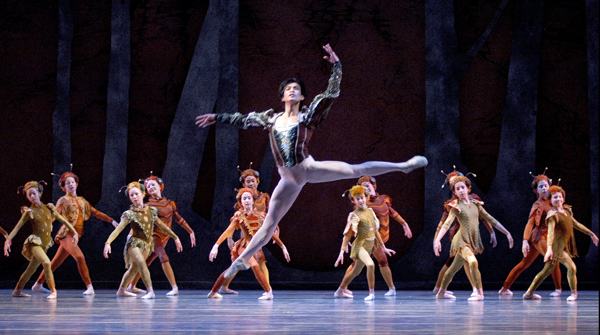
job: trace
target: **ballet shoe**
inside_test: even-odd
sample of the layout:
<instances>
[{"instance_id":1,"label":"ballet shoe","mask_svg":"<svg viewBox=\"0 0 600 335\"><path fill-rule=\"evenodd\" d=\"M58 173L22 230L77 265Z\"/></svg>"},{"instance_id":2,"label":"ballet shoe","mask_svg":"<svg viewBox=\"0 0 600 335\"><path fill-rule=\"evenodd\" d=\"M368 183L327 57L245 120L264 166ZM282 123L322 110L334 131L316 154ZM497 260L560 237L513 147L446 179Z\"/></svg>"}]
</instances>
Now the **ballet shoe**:
<instances>
[{"instance_id":1,"label":"ballet shoe","mask_svg":"<svg viewBox=\"0 0 600 335\"><path fill-rule=\"evenodd\" d=\"M526 295L528 294L527 293L523 294L523 299L526 300L540 300L543 298L539 295L535 294Z\"/></svg>"},{"instance_id":2,"label":"ballet shoe","mask_svg":"<svg viewBox=\"0 0 600 335\"><path fill-rule=\"evenodd\" d=\"M123 290L124 291L120 292L119 291L116 293L117 297L137 297L137 294Z\"/></svg>"},{"instance_id":3,"label":"ballet shoe","mask_svg":"<svg viewBox=\"0 0 600 335\"><path fill-rule=\"evenodd\" d=\"M371 301L375 299L375 295L373 294L369 294L368 296L364 298L364 301Z\"/></svg>"},{"instance_id":4,"label":"ballet shoe","mask_svg":"<svg viewBox=\"0 0 600 335\"><path fill-rule=\"evenodd\" d=\"M555 289L551 294L550 292L550 297L560 297L562 293L562 290L560 289Z\"/></svg>"},{"instance_id":5,"label":"ballet shoe","mask_svg":"<svg viewBox=\"0 0 600 335\"><path fill-rule=\"evenodd\" d=\"M234 260L229 268L225 271L224 278L228 279L232 277L238 272L242 270L246 270L250 268L250 264L242 259L243 258L239 257L238 258Z\"/></svg>"},{"instance_id":6,"label":"ballet shoe","mask_svg":"<svg viewBox=\"0 0 600 335\"><path fill-rule=\"evenodd\" d=\"M338 288L334 294L334 297L337 298L353 298L353 295L352 295L345 293L345 290Z\"/></svg>"},{"instance_id":7,"label":"ballet shoe","mask_svg":"<svg viewBox=\"0 0 600 335\"><path fill-rule=\"evenodd\" d=\"M166 294L168 296L174 296L179 295L178 287L177 286L173 286L171 291Z\"/></svg>"},{"instance_id":8,"label":"ballet shoe","mask_svg":"<svg viewBox=\"0 0 600 335\"><path fill-rule=\"evenodd\" d=\"M344 291L345 294L347 294L351 296L353 296L353 292L350 290L346 288Z\"/></svg>"},{"instance_id":9,"label":"ballet shoe","mask_svg":"<svg viewBox=\"0 0 600 335\"><path fill-rule=\"evenodd\" d=\"M24 293L21 291L13 291L12 293L12 297L31 297L31 295Z\"/></svg>"},{"instance_id":10,"label":"ballet shoe","mask_svg":"<svg viewBox=\"0 0 600 335\"><path fill-rule=\"evenodd\" d=\"M570 301L575 301L577 298L577 294L572 294L565 300Z\"/></svg>"},{"instance_id":11,"label":"ballet shoe","mask_svg":"<svg viewBox=\"0 0 600 335\"><path fill-rule=\"evenodd\" d=\"M93 286L90 284L87 288L82 294L85 295L95 295L95 292Z\"/></svg>"},{"instance_id":12,"label":"ballet shoe","mask_svg":"<svg viewBox=\"0 0 600 335\"><path fill-rule=\"evenodd\" d=\"M423 156L414 156L406 162L408 166L408 167L402 170L405 173L409 173L414 170L428 165L428 160Z\"/></svg>"},{"instance_id":13,"label":"ballet shoe","mask_svg":"<svg viewBox=\"0 0 600 335\"><path fill-rule=\"evenodd\" d=\"M383 295L389 297L393 296L396 296L396 289L394 288L390 289L388 289L390 290Z\"/></svg>"},{"instance_id":14,"label":"ballet shoe","mask_svg":"<svg viewBox=\"0 0 600 335\"><path fill-rule=\"evenodd\" d=\"M499 295L512 296L513 296L513 292L510 289L506 288L501 288L498 292Z\"/></svg>"},{"instance_id":15,"label":"ballet shoe","mask_svg":"<svg viewBox=\"0 0 600 335\"><path fill-rule=\"evenodd\" d=\"M221 299L222 297L219 293L211 291L211 292L208 293L207 298L210 299Z\"/></svg>"},{"instance_id":16,"label":"ballet shoe","mask_svg":"<svg viewBox=\"0 0 600 335\"><path fill-rule=\"evenodd\" d=\"M31 289L32 291L37 292L50 293L51 291L49 290L42 286L44 285L36 282L35 282Z\"/></svg>"},{"instance_id":17,"label":"ballet shoe","mask_svg":"<svg viewBox=\"0 0 600 335\"><path fill-rule=\"evenodd\" d=\"M450 299L454 300L457 298L452 294L448 293L448 291L447 291L444 293L438 292L436 295L436 299Z\"/></svg>"},{"instance_id":18,"label":"ballet shoe","mask_svg":"<svg viewBox=\"0 0 600 335\"><path fill-rule=\"evenodd\" d=\"M148 292L148 293L141 297L141 299L154 299L155 297L155 293L153 292Z\"/></svg>"},{"instance_id":19,"label":"ballet shoe","mask_svg":"<svg viewBox=\"0 0 600 335\"><path fill-rule=\"evenodd\" d=\"M220 287L218 293L223 294L233 294L235 295L239 294L238 292L227 287Z\"/></svg>"},{"instance_id":20,"label":"ballet shoe","mask_svg":"<svg viewBox=\"0 0 600 335\"><path fill-rule=\"evenodd\" d=\"M475 294L476 295L471 295L471 297L466 300L470 301L480 301L484 300L484 296L482 295L480 295L474 292Z\"/></svg>"},{"instance_id":21,"label":"ballet shoe","mask_svg":"<svg viewBox=\"0 0 600 335\"><path fill-rule=\"evenodd\" d=\"M259 300L273 300L274 297L273 294L272 290L269 291L262 295L262 296L257 299Z\"/></svg>"},{"instance_id":22,"label":"ballet shoe","mask_svg":"<svg viewBox=\"0 0 600 335\"><path fill-rule=\"evenodd\" d=\"M146 292L145 290L138 288L130 284L126 289L127 292L138 294L145 294Z\"/></svg>"},{"instance_id":23,"label":"ballet shoe","mask_svg":"<svg viewBox=\"0 0 600 335\"><path fill-rule=\"evenodd\" d=\"M56 299L57 299L57 292L55 291L53 292L51 292L51 294L47 296L47 299L51 300Z\"/></svg>"}]
</instances>

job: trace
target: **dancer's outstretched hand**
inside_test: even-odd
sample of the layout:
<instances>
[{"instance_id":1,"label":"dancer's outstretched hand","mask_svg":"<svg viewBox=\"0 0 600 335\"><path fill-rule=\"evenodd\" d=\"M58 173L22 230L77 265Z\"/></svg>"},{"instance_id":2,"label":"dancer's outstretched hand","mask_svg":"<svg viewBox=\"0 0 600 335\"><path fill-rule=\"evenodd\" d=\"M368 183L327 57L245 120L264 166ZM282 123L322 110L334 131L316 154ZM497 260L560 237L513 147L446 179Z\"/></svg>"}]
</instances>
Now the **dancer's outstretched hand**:
<instances>
[{"instance_id":1,"label":"dancer's outstretched hand","mask_svg":"<svg viewBox=\"0 0 600 335\"><path fill-rule=\"evenodd\" d=\"M117 228L118 224L118 222L113 220L112 223L113 227L116 228Z\"/></svg>"},{"instance_id":2,"label":"dancer's outstretched hand","mask_svg":"<svg viewBox=\"0 0 600 335\"><path fill-rule=\"evenodd\" d=\"M523 240L522 247L522 252L524 257L526 257L530 250L530 248L529 244L527 240Z\"/></svg>"},{"instance_id":3,"label":"dancer's outstretched hand","mask_svg":"<svg viewBox=\"0 0 600 335\"><path fill-rule=\"evenodd\" d=\"M592 240L596 247L597 245L598 247L599 242L599 238L592 232L590 236Z\"/></svg>"},{"instance_id":4,"label":"dancer's outstretched hand","mask_svg":"<svg viewBox=\"0 0 600 335\"><path fill-rule=\"evenodd\" d=\"M386 248L387 247L383 246L384 249L383 250L388 256L392 256L393 255L397 253L394 250Z\"/></svg>"},{"instance_id":5,"label":"dancer's outstretched hand","mask_svg":"<svg viewBox=\"0 0 600 335\"><path fill-rule=\"evenodd\" d=\"M198 127L203 128L211 125L215 123L216 121L216 115L214 114L204 114L196 117L195 122L195 123Z\"/></svg>"},{"instance_id":6,"label":"dancer's outstretched hand","mask_svg":"<svg viewBox=\"0 0 600 335\"><path fill-rule=\"evenodd\" d=\"M196 242L195 233L193 232L191 233L190 234L191 247L195 247L196 246Z\"/></svg>"},{"instance_id":7,"label":"dancer's outstretched hand","mask_svg":"<svg viewBox=\"0 0 600 335\"><path fill-rule=\"evenodd\" d=\"M218 253L218 247L219 247L216 243L212 248L210 253L209 254L209 261L211 261L211 262L217 257Z\"/></svg>"},{"instance_id":8,"label":"dancer's outstretched hand","mask_svg":"<svg viewBox=\"0 0 600 335\"><path fill-rule=\"evenodd\" d=\"M177 252L182 252L183 248L181 242L179 238L175 239L176 248Z\"/></svg>"},{"instance_id":9,"label":"dancer's outstretched hand","mask_svg":"<svg viewBox=\"0 0 600 335\"><path fill-rule=\"evenodd\" d=\"M4 254L7 258L9 256L9 252L11 251L10 247L12 243L11 241L7 239L4 244Z\"/></svg>"},{"instance_id":10,"label":"dancer's outstretched hand","mask_svg":"<svg viewBox=\"0 0 600 335\"><path fill-rule=\"evenodd\" d=\"M337 268L338 264L343 264L344 254L344 250L340 250L340 252L336 261L334 265L335 268L336 266Z\"/></svg>"},{"instance_id":11,"label":"dancer's outstretched hand","mask_svg":"<svg viewBox=\"0 0 600 335\"><path fill-rule=\"evenodd\" d=\"M550 246L547 250L547 251L544 258L544 262L547 262L553 259L553 251L551 247Z\"/></svg>"},{"instance_id":12,"label":"dancer's outstretched hand","mask_svg":"<svg viewBox=\"0 0 600 335\"><path fill-rule=\"evenodd\" d=\"M495 248L497 245L497 240L495 232L491 232L493 233L490 236L490 244L492 244L492 248Z\"/></svg>"},{"instance_id":13,"label":"dancer's outstretched hand","mask_svg":"<svg viewBox=\"0 0 600 335\"><path fill-rule=\"evenodd\" d=\"M514 245L514 241L511 234L509 233L506 235L509 243L509 248L512 249Z\"/></svg>"},{"instance_id":14,"label":"dancer's outstretched hand","mask_svg":"<svg viewBox=\"0 0 600 335\"><path fill-rule=\"evenodd\" d=\"M103 253L105 258L106 258L110 257L108 256L111 252L111 246L109 244L105 244L104 251Z\"/></svg>"},{"instance_id":15,"label":"dancer's outstretched hand","mask_svg":"<svg viewBox=\"0 0 600 335\"><path fill-rule=\"evenodd\" d=\"M281 245L281 247L284 257L288 263L291 259L288 251L286 247L284 246L286 245Z\"/></svg>"},{"instance_id":16,"label":"dancer's outstretched hand","mask_svg":"<svg viewBox=\"0 0 600 335\"><path fill-rule=\"evenodd\" d=\"M330 55L322 57L333 64L340 61L338 57L332 49L330 45L328 44L327 44L322 48Z\"/></svg>"},{"instance_id":17,"label":"dancer's outstretched hand","mask_svg":"<svg viewBox=\"0 0 600 335\"><path fill-rule=\"evenodd\" d=\"M411 231L409 226L408 223L406 223L402 225L404 232L405 236L410 239L411 237L412 239L412 231Z\"/></svg>"},{"instance_id":18,"label":"dancer's outstretched hand","mask_svg":"<svg viewBox=\"0 0 600 335\"><path fill-rule=\"evenodd\" d=\"M438 256L439 256L442 249L440 241L435 240L433 243L433 250L435 255Z\"/></svg>"}]
</instances>

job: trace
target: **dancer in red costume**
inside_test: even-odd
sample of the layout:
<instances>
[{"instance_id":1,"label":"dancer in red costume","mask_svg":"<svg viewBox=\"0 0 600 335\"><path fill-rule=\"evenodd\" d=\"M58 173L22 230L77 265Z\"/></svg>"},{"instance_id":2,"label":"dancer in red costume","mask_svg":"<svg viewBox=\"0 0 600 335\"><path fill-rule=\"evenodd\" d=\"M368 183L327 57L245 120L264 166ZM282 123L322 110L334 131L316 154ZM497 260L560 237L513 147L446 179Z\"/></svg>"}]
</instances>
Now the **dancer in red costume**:
<instances>
[{"instance_id":1,"label":"dancer in red costume","mask_svg":"<svg viewBox=\"0 0 600 335\"><path fill-rule=\"evenodd\" d=\"M536 176L531 184L534 192L538 198L536 202L532 205L528 221L525 227L522 245L523 259L512 269L498 293L501 295L508 295L512 296L513 294L510 288L513 283L524 270L530 267L534 260L540 255L545 255L547 250L547 241L548 229L546 221L547 213L552 209L548 199L549 193L547 192L551 185L551 180L547 178L544 170L544 174ZM555 285L555 289L549 296L556 297L560 296L562 292L561 279L561 273L558 262L552 272L552 277Z\"/></svg>"},{"instance_id":2,"label":"dancer in red costume","mask_svg":"<svg viewBox=\"0 0 600 335\"><path fill-rule=\"evenodd\" d=\"M277 113L272 109L259 113L254 112L244 115L239 113L229 114L206 114L196 117L196 124L200 127L206 127L218 121L232 124L245 128L252 126L263 127L269 131L270 142L274 157L277 163L280 180L272 194L270 207L262 227L257 232L245 250L232 264L226 272L227 279L238 271L248 269L250 258L271 239L279 222L291 207L306 183L321 183L345 179L357 178L363 175L375 176L391 172L402 172L407 173L427 165L427 159L422 156L416 156L407 161L398 163L374 161L357 164L350 164L339 161L317 161L308 153L309 142L316 127L325 119L334 100L339 96L342 73L342 66L338 57L328 44L322 48L329 54L323 58L333 64L333 68L328 87L325 92L317 95L308 107L302 107L305 96L304 85L299 79L291 78L281 83L279 93L284 106L284 111Z\"/></svg>"},{"instance_id":3,"label":"dancer in red costume","mask_svg":"<svg viewBox=\"0 0 600 335\"><path fill-rule=\"evenodd\" d=\"M162 179L156 176L150 176L144 180L144 185L148 193L149 198L146 204L157 209L158 218L168 227L171 228L173 219L190 235L191 247L195 247L196 243L195 234L187 222L181 217L177 211L177 206L175 202L164 197L162 193L164 190L164 183ZM171 236L166 234L156 225L153 232L154 248L154 252L151 253L146 260L148 268L157 257L160 259L162 269L172 288L167 294L167 296L172 296L180 294L178 288L168 255L166 253L165 248ZM143 293L143 290L136 288L137 283L142 276L139 272L127 289L128 292L139 293Z\"/></svg>"},{"instance_id":4,"label":"dancer in red costume","mask_svg":"<svg viewBox=\"0 0 600 335\"><path fill-rule=\"evenodd\" d=\"M26 222L31 221L33 228L32 234L25 241L23 245L22 254L29 262L27 269L21 276L12 294L13 297L30 297L30 295L21 292L25 285L40 265L44 268L46 278L50 292L48 299L57 299L57 294L50 260L45 252L53 245L53 241L51 237L52 223L56 218L65 225L73 234L72 243L76 245L79 238L77 231L70 223L67 219L62 216L51 203L45 204L41 203L41 196L43 192L42 182L31 181L23 186L23 191L31 203L30 207L23 206L21 209L22 214L21 218L4 243L4 255L9 256L10 249L13 239Z\"/></svg>"},{"instance_id":5,"label":"dancer in red costume","mask_svg":"<svg viewBox=\"0 0 600 335\"><path fill-rule=\"evenodd\" d=\"M83 236L84 228L84 222L88 220L92 215L101 220L112 223L115 228L118 224L114 219L91 206L87 200L81 196L77 196L77 190L79 183L79 177L70 171L62 174L58 181L61 188L66 194L57 201L56 209L62 215L74 226L80 238ZM72 256L76 262L79 273L86 287L82 295L94 295L95 293L91 280L85 258L78 244L73 243L73 232L68 231L67 227L63 225L56 235L55 240L60 245L51 262L51 268L53 272L65 261L68 256ZM32 288L33 291L44 292L51 292L43 287L46 272L42 271Z\"/></svg>"},{"instance_id":6,"label":"dancer in red costume","mask_svg":"<svg viewBox=\"0 0 600 335\"><path fill-rule=\"evenodd\" d=\"M545 265L543 269L537 274L529 288L523 296L525 300L533 299L540 300L541 296L533 293L552 272L558 263L563 264L567 269L567 277L571 291L571 295L567 299L567 301L575 301L578 296L577 288L576 267L572 259L578 256L574 236L574 228L590 236L594 245L598 246L599 240L597 236L589 229L577 221L574 217L571 206L563 204L566 198L565 190L558 186L552 186L549 190L552 208L547 215L546 222L548 227L547 242L547 248L544 259Z\"/></svg>"},{"instance_id":7,"label":"dancer in red costume","mask_svg":"<svg viewBox=\"0 0 600 335\"><path fill-rule=\"evenodd\" d=\"M264 213L257 211L254 207L255 198L257 194L253 189L243 188L238 191L236 198L239 204L242 209L238 210L231 219L230 225L221 235L213 247L209 255L209 259L211 262L217 257L219 245L235 230L240 229L243 233L242 238L237 241L232 251L232 255L235 260L244 250L262 224L264 219ZM273 295L272 290L258 264L257 259L265 258L260 248L257 253L250 258L249 263L258 281L266 292L258 300L273 300ZM225 281L224 272L218 278L207 298L222 298L218 291ZM290 259L289 254L284 244L277 236L272 236L281 248L285 258L289 263Z\"/></svg>"}]
</instances>

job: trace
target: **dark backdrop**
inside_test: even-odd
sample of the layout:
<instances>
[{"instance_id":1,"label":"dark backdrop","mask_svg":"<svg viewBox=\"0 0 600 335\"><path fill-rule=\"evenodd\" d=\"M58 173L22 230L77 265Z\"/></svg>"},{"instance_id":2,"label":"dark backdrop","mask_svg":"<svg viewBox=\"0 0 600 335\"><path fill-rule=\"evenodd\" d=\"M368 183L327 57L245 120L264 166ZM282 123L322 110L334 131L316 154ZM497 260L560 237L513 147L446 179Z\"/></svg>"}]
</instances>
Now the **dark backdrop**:
<instances>
[{"instance_id":1,"label":"dark backdrop","mask_svg":"<svg viewBox=\"0 0 600 335\"><path fill-rule=\"evenodd\" d=\"M232 216L234 188L238 187L236 166L261 169L261 190L270 192L278 180L268 149L268 137L262 129L242 130L234 144L224 142L222 134L239 134L225 125L197 131L174 142L178 116L191 125L194 115L216 111L250 111L278 107L277 84L286 77L297 76L306 82L309 99L324 89L331 68L323 59L322 45L329 42L342 60L344 73L341 92L326 121L317 129L311 143L311 154L318 160L342 160L353 164L368 160L405 160L416 154L428 154L430 167L408 174L390 174L378 177L379 192L392 196L394 208L410 223L414 238L405 238L399 225L392 221L390 247L398 252L390 261L397 287L430 289L445 259L433 257L431 243L443 200L448 197L440 170L451 171L453 166L477 174L474 190L482 197L489 212L505 225L515 237L515 247L509 251L504 235L498 234L499 245L479 256L485 288L497 288L520 258L521 236L534 196L529 185L528 171L539 173L549 166L548 174L563 185L579 221L598 232L597 161L598 125L597 67L598 1L525 1L539 17L523 17L515 1L347 1L311 2L233 1L218 5L204 1L129 1L129 20L128 54L112 54L130 63L128 76L111 73L111 2L0 1L0 107L2 111L0 170L3 218L0 223L10 233L28 200L14 191L29 180L46 180L49 184L42 201L55 203L59 192L51 196L57 180L50 173L63 173L67 166L55 163L57 156L67 152L81 181L77 193L117 220L128 205L117 186L154 174L167 174L165 195L183 204L181 212L195 231L199 245L192 249L184 229L174 227L184 243L184 252L177 255L171 242L168 251L181 288L208 288L230 261L224 244L216 262L207 262L209 250ZM279 248L268 246L267 257L274 288L334 288L341 280L344 269L333 268L350 204L340 195L356 181L351 180L307 186L279 226L293 261L285 265ZM80 242L96 287L115 287L125 269L121 254L125 233L115 243L109 261L100 255L111 226L92 217ZM27 265L19 250L31 228L25 227L15 238L10 257L0 257L0 286L11 288ZM598 252L586 236L578 235L580 287L598 287ZM106 135L116 125L107 117L113 80L130 84L125 96L128 107L116 111L127 119L127 136L116 139ZM126 148L126 177L103 194L103 176L110 175L105 160L107 142ZM57 122L52 119L65 96L71 147L56 145ZM84 287L71 258L54 273L59 287ZM71 27L70 59L66 79L57 79L66 61L58 55L64 48L58 24L66 21ZM199 161L190 162L167 155L199 145ZM524 288L543 265L540 259L519 278L515 288ZM257 287L250 272L239 274L232 287ZM158 262L150 268L158 288L168 285ZM527 148L523 155L502 147L507 138L519 139L515 144ZM454 281L465 288L466 278L461 271ZM66 2L71 21L58 13ZM358 277L356 287L365 286L364 276ZM485 230L481 233L486 246L490 238ZM534 48L521 52L525 41ZM529 119L508 118L509 112ZM67 94L59 95L67 82Z\"/></svg>"}]
</instances>

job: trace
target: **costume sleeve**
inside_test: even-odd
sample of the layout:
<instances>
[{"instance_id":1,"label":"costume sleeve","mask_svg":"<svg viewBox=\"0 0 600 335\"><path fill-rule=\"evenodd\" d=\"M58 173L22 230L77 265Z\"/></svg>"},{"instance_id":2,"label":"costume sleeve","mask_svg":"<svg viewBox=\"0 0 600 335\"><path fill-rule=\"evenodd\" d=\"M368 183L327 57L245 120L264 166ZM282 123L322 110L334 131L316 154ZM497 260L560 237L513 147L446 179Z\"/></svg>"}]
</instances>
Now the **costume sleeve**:
<instances>
[{"instance_id":1,"label":"costume sleeve","mask_svg":"<svg viewBox=\"0 0 600 335\"><path fill-rule=\"evenodd\" d=\"M242 114L238 112L232 114L228 113L220 113L216 114L216 121L232 124L244 129L251 127L260 127L267 128L270 123L270 119L274 112L273 108L262 112L251 112L247 114Z\"/></svg>"},{"instance_id":2,"label":"costume sleeve","mask_svg":"<svg viewBox=\"0 0 600 335\"><path fill-rule=\"evenodd\" d=\"M0 226L0 234L5 235L5 236L9 234Z\"/></svg>"},{"instance_id":3,"label":"costume sleeve","mask_svg":"<svg viewBox=\"0 0 600 335\"><path fill-rule=\"evenodd\" d=\"M488 221L492 226L496 227L499 223L497 220L488 213L487 212L481 205L478 205L479 211L479 216L484 220Z\"/></svg>"},{"instance_id":4,"label":"costume sleeve","mask_svg":"<svg viewBox=\"0 0 600 335\"><path fill-rule=\"evenodd\" d=\"M53 204L49 203L47 206L51 211L52 215L59 221L65 225L68 229L77 234L77 232L71 223L58 212L56 208Z\"/></svg>"},{"instance_id":5,"label":"costume sleeve","mask_svg":"<svg viewBox=\"0 0 600 335\"><path fill-rule=\"evenodd\" d=\"M215 244L219 245L229 237L231 236L236 229L239 229L239 219L238 212L236 212L232 218L230 220L230 224L227 229L223 232L216 242Z\"/></svg>"},{"instance_id":6,"label":"costume sleeve","mask_svg":"<svg viewBox=\"0 0 600 335\"><path fill-rule=\"evenodd\" d=\"M348 217L347 220L347 224L343 233L343 235L349 234L348 233L351 229L354 235L356 235L358 231L357 226L358 228L359 219L357 215L353 212L351 212Z\"/></svg>"},{"instance_id":7,"label":"costume sleeve","mask_svg":"<svg viewBox=\"0 0 600 335\"><path fill-rule=\"evenodd\" d=\"M30 208L24 207L23 206L22 211L22 215L16 226L13 229L9 235L7 239L7 240L11 241L15 237L18 232L29 219L29 214ZM25 211L23 208L27 208Z\"/></svg>"},{"instance_id":8,"label":"costume sleeve","mask_svg":"<svg viewBox=\"0 0 600 335\"><path fill-rule=\"evenodd\" d=\"M397 211L392 208L392 200L389 196L385 195L386 203L388 207L389 211L389 216L393 218L398 222L403 225L407 223L406 222L403 218Z\"/></svg>"},{"instance_id":9,"label":"costume sleeve","mask_svg":"<svg viewBox=\"0 0 600 335\"><path fill-rule=\"evenodd\" d=\"M547 240L547 246L548 248L552 248L555 236L555 226L557 218L557 215L552 215L555 213L553 212L549 212L546 221L548 229Z\"/></svg>"},{"instance_id":10,"label":"costume sleeve","mask_svg":"<svg viewBox=\"0 0 600 335\"><path fill-rule=\"evenodd\" d=\"M448 215L441 228L445 228L448 231L452 223L455 220L456 216L455 211L456 213L456 209L451 209ZM436 235L437 237L437 232Z\"/></svg>"},{"instance_id":11,"label":"costume sleeve","mask_svg":"<svg viewBox=\"0 0 600 335\"><path fill-rule=\"evenodd\" d=\"M109 236L106 241L105 244L109 244L110 245L129 223L129 220L127 216L127 212L128 211L124 212L118 225Z\"/></svg>"},{"instance_id":12,"label":"costume sleeve","mask_svg":"<svg viewBox=\"0 0 600 335\"><path fill-rule=\"evenodd\" d=\"M444 224L446 220L448 217L449 213L445 211L444 211L442 216L440 220L436 229L435 235L434 236L434 240L436 240L439 233L439 232Z\"/></svg>"},{"instance_id":13,"label":"costume sleeve","mask_svg":"<svg viewBox=\"0 0 600 335\"><path fill-rule=\"evenodd\" d=\"M106 222L112 223L115 220L106 214L96 209L92 206L90 204L90 210L92 214L93 215L97 218Z\"/></svg>"},{"instance_id":14,"label":"costume sleeve","mask_svg":"<svg viewBox=\"0 0 600 335\"><path fill-rule=\"evenodd\" d=\"M333 66L332 71L326 91L316 96L311 103L303 117L298 121L307 125L316 127L326 118L334 99L338 97L340 93L340 85L342 77L342 66L340 62L336 62Z\"/></svg>"},{"instance_id":15,"label":"costume sleeve","mask_svg":"<svg viewBox=\"0 0 600 335\"><path fill-rule=\"evenodd\" d=\"M175 202L171 200L171 204L173 209L173 218L174 216L176 222L184 229L185 229L188 234L192 234L194 232L193 231L189 225L183 217L181 217L177 210L177 206Z\"/></svg>"},{"instance_id":16,"label":"costume sleeve","mask_svg":"<svg viewBox=\"0 0 600 335\"><path fill-rule=\"evenodd\" d=\"M531 209L528 221L525 227L523 238L523 240L530 240L531 238L532 231L535 224L535 226L539 226L540 220L541 220L542 210L538 203L534 203L534 204Z\"/></svg>"},{"instance_id":17,"label":"costume sleeve","mask_svg":"<svg viewBox=\"0 0 600 335\"><path fill-rule=\"evenodd\" d=\"M64 196L60 198L59 199L56 204L56 210L62 215L64 215L64 206L66 201Z\"/></svg>"},{"instance_id":18,"label":"costume sleeve","mask_svg":"<svg viewBox=\"0 0 600 335\"><path fill-rule=\"evenodd\" d=\"M161 219L157 217L155 221L155 225L157 226L165 233L175 240L179 238L178 237Z\"/></svg>"}]
</instances>

